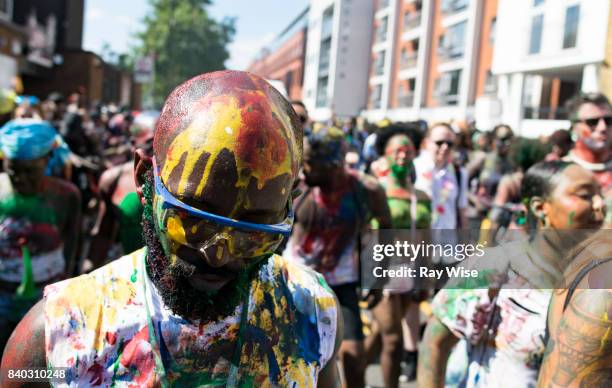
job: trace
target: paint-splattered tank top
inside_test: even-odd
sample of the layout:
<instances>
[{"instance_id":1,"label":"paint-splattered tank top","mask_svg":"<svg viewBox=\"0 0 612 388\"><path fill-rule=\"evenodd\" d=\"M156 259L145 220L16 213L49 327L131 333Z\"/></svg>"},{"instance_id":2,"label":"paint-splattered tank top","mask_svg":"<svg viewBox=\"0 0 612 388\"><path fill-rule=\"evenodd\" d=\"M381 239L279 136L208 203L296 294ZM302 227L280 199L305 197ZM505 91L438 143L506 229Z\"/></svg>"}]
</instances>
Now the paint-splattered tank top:
<instances>
[{"instance_id":1,"label":"paint-splattered tank top","mask_svg":"<svg viewBox=\"0 0 612 388\"><path fill-rule=\"evenodd\" d=\"M45 326L47 361L51 367L68 367L68 381L60 386L156 386L160 385L185 386L284 386L315 387L319 373L333 355L336 332L337 307L333 294L321 276L304 267L290 263L276 254L259 270L259 276L251 285L245 325L241 325L242 303L231 316L207 323L189 322L171 312L164 304L155 287L146 274L144 259L145 253L144 248L119 259L89 274L48 286L45 290ZM241 347L236 346L239 330L243 333ZM231 359L236 352L239 356L234 364ZM233 384L227 382L231 372Z\"/></svg>"},{"instance_id":2,"label":"paint-splattered tank top","mask_svg":"<svg viewBox=\"0 0 612 388\"><path fill-rule=\"evenodd\" d=\"M333 286L352 283L359 281L359 265L358 250L359 238L371 216L368 204L367 192L360 179L358 173L351 170L348 183L344 189L334 193L334 198L327 198L318 187L309 188L296 202L295 209L297 223L284 251L283 256L290 260L306 265L323 274L327 283Z\"/></svg>"}]
</instances>

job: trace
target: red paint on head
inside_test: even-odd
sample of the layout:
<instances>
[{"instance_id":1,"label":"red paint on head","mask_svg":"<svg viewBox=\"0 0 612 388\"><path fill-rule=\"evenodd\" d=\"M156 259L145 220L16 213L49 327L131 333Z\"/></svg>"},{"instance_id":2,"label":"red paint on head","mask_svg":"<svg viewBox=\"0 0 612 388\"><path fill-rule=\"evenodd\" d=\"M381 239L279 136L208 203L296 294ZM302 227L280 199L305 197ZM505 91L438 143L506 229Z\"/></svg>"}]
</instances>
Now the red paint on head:
<instances>
[{"instance_id":1,"label":"red paint on head","mask_svg":"<svg viewBox=\"0 0 612 388\"><path fill-rule=\"evenodd\" d=\"M284 159L287 152L291 152L290 142L295 141L299 148L299 155L291 155L295 174L301 162L301 150L302 138L301 127L294 112L289 103L279 92L261 78L246 72L234 71L220 71L205 74L195 77L178 86L167 98L156 127L154 139L154 152L161 168L174 138L192 124L197 116L211 113L210 119L214 122L214 114L209 111L210 104L214 101L218 102L224 96L237 98L241 107L244 127L238 128L245 141L264 141L267 146L266 150L276 149L270 158L273 162ZM239 158L242 157L256 169L269 167L251 146L242 143ZM283 123L271 113L273 108L289 117L290 128L283 128ZM205 119L201 131L208 131Z\"/></svg>"},{"instance_id":2,"label":"red paint on head","mask_svg":"<svg viewBox=\"0 0 612 388\"><path fill-rule=\"evenodd\" d=\"M288 151L288 146L287 141L281 134L283 130L278 121L273 119L273 115L267 102L265 97L260 94L250 93L243 96L241 103L241 114L244 125L240 130L237 140L237 158L247 165L254 171L266 173L273 173L276 168L282 163L286 156Z\"/></svg>"}]
</instances>

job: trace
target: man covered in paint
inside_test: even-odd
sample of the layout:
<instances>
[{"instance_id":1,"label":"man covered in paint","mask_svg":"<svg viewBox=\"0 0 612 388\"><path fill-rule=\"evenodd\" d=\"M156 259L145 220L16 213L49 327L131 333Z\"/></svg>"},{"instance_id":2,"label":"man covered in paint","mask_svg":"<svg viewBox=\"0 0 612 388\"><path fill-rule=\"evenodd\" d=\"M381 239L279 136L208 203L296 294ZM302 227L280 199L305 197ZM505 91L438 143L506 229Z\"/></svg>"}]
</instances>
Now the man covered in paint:
<instances>
[{"instance_id":1,"label":"man covered in paint","mask_svg":"<svg viewBox=\"0 0 612 388\"><path fill-rule=\"evenodd\" d=\"M80 194L75 186L65 181L45 176L50 160L62 142L57 132L49 123L33 119L19 119L7 122L0 130L0 152L5 172L0 174L0 350L4 346L11 332L32 305L40 298L42 287L62 278L74 268L80 218Z\"/></svg>"},{"instance_id":2,"label":"man covered in paint","mask_svg":"<svg viewBox=\"0 0 612 388\"><path fill-rule=\"evenodd\" d=\"M143 225L146 247L86 275L46 287L44 301L36 305L18 326L3 356L2 369L36 366L68 367L68 386L315 386L333 386L336 382L335 352L340 323L336 299L320 275L272 254L284 236L290 232L292 221L292 188L302 160L301 130L291 106L276 90L260 78L245 72L224 71L200 75L177 87L167 99L155 131L152 157L140 149L135 152L135 181L144 206Z\"/></svg>"},{"instance_id":3,"label":"man covered in paint","mask_svg":"<svg viewBox=\"0 0 612 388\"><path fill-rule=\"evenodd\" d=\"M343 367L347 386L354 387L364 386L365 359L362 324L358 303L359 271L359 247L362 235L367 229L371 220L376 219L381 229L391 227L391 217L384 191L375 178L347 168L344 164L344 157L346 149L343 131L334 127L324 127L315 131L311 136L307 137L304 146L304 181L302 187L303 194L295 201L296 223L293 234L287 244L284 256L298 263L305 264L323 274L325 279L337 296L342 309L344 324L344 335L339 354ZM370 295L374 300L369 301L372 308L381 296L378 290Z\"/></svg>"}]
</instances>

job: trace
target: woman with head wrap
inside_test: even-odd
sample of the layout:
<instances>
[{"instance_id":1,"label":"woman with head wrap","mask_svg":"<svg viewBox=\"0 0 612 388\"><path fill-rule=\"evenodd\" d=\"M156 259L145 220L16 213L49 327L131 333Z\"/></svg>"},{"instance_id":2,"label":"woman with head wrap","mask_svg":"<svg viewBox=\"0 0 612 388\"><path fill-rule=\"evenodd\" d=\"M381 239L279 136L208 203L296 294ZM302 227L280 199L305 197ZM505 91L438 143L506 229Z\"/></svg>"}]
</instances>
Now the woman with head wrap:
<instances>
[{"instance_id":1,"label":"woman with head wrap","mask_svg":"<svg viewBox=\"0 0 612 388\"><path fill-rule=\"evenodd\" d=\"M40 295L36 290L49 283L58 280L73 270L80 222L80 195L76 187L65 181L44 175L50 162L62 157L55 153L59 144L58 134L47 122L31 119L12 120L0 129L0 152L5 172L0 174L0 291L0 349L6 340L12 328Z\"/></svg>"}]
</instances>

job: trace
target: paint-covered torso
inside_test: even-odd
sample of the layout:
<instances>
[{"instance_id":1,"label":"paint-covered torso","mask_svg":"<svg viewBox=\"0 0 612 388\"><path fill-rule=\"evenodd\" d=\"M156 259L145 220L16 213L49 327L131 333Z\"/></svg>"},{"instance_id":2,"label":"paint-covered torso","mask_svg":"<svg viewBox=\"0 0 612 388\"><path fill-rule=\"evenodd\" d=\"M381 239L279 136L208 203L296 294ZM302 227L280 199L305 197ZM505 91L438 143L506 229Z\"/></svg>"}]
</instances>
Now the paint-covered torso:
<instances>
[{"instance_id":1,"label":"paint-covered torso","mask_svg":"<svg viewBox=\"0 0 612 388\"><path fill-rule=\"evenodd\" d=\"M66 217L59 204L61 197L53 193L53 189L46 191L44 195L24 196L20 195L13 190L8 175L0 173L0 282L6 286L19 284L23 274L22 245L24 242L30 250L34 280L38 283L43 283L63 274L65 263L61 232L66 222ZM45 184L51 186L55 182L48 177Z\"/></svg>"},{"instance_id":2,"label":"paint-covered torso","mask_svg":"<svg viewBox=\"0 0 612 388\"><path fill-rule=\"evenodd\" d=\"M387 201L391 213L393 229L406 229L411 228L414 219L416 228L422 229L430 227L431 219L430 200L427 198L425 193L414 193L415 189L407 190L405 186L399 185L393 178L389 172L378 177L380 183L385 190Z\"/></svg>"},{"instance_id":3,"label":"paint-covered torso","mask_svg":"<svg viewBox=\"0 0 612 388\"><path fill-rule=\"evenodd\" d=\"M90 274L48 286L45 290L46 345L48 365L69 367L69 386L152 386L160 382L159 366L155 363L154 352L158 349L168 382L174 386L226 386L232 357L236 348L242 305L237 307L234 314L209 323L188 322L168 310L144 270L144 249L122 258ZM239 386L315 386L318 373L332 356L335 342L337 309L333 295L319 274L288 262L279 256L272 256L260 270L258 279L251 284L248 312L238 369L237 380ZM156 336L151 338L148 325L149 317Z\"/></svg>"},{"instance_id":4,"label":"paint-covered torso","mask_svg":"<svg viewBox=\"0 0 612 388\"><path fill-rule=\"evenodd\" d=\"M357 173L351 170L345 187L336 191L333 196L328 196L317 187L307 189L304 195L296 201L296 224L292 235L287 244L284 254L287 258L304 264L323 274L327 282L332 286L357 282L359 273L358 251L357 247L360 235L367 223L371 217L366 189Z\"/></svg>"}]
</instances>

